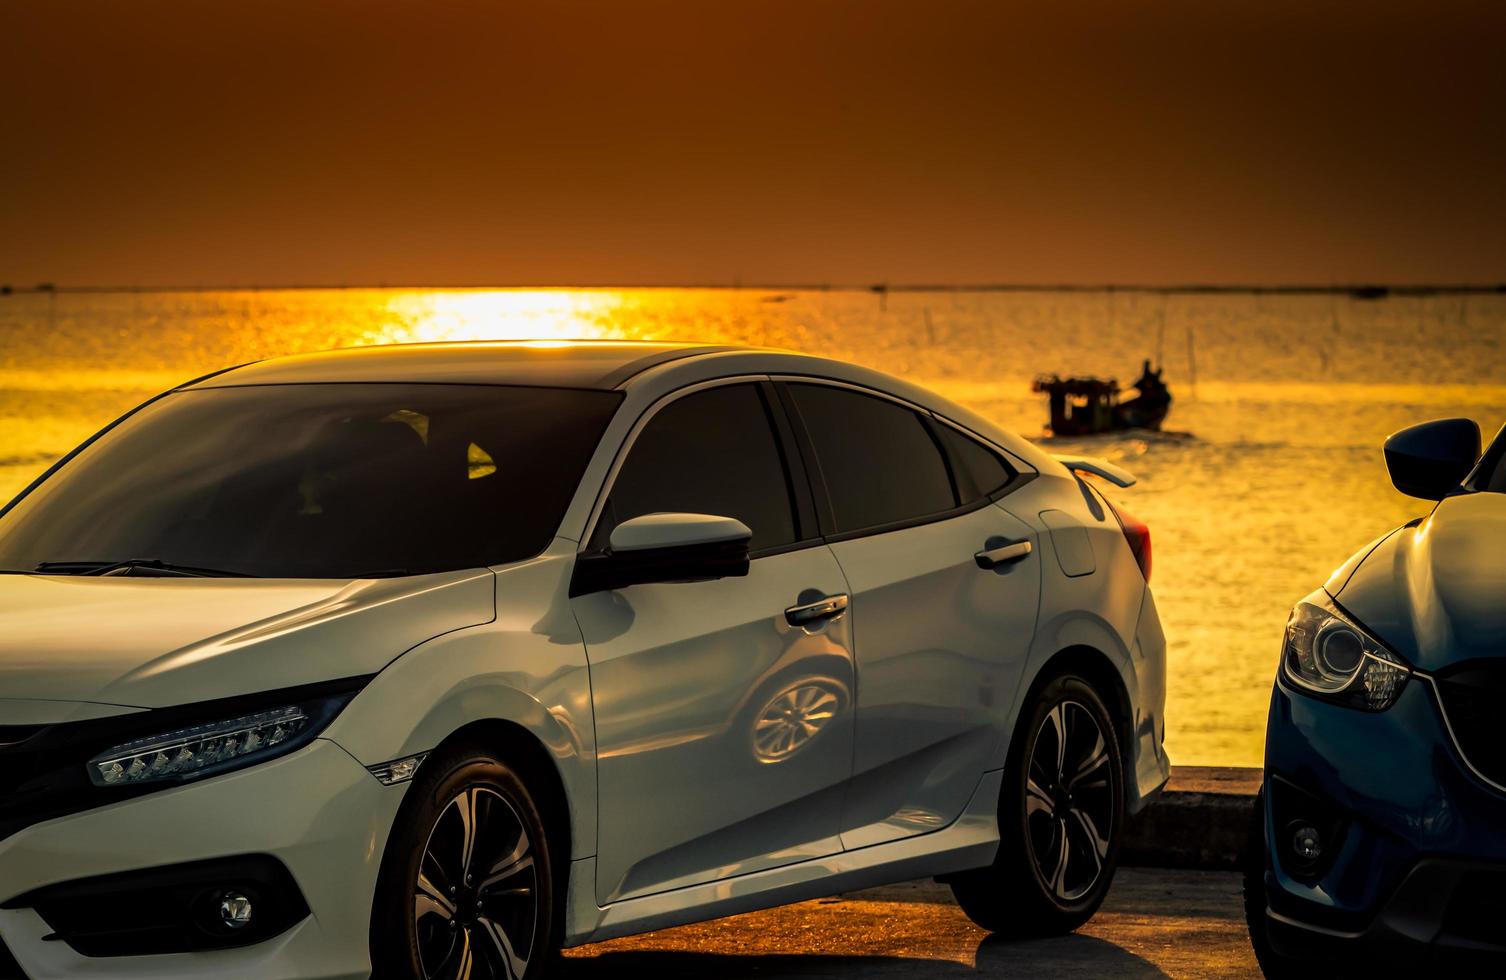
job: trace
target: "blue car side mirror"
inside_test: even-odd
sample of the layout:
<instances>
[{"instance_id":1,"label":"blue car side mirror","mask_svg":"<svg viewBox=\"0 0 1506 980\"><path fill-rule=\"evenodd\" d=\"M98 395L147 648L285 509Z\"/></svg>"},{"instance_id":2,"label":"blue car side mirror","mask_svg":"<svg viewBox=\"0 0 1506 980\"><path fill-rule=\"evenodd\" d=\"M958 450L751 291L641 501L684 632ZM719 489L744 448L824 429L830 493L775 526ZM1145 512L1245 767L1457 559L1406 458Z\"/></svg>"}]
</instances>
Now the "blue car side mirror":
<instances>
[{"instance_id":1,"label":"blue car side mirror","mask_svg":"<svg viewBox=\"0 0 1506 980\"><path fill-rule=\"evenodd\" d=\"M1478 424L1470 419L1451 418L1431 421L1411 426L1390 435L1384 443L1384 456L1393 483L1403 494L1429 500L1440 500L1458 488L1474 466L1481 453L1481 434Z\"/></svg>"}]
</instances>

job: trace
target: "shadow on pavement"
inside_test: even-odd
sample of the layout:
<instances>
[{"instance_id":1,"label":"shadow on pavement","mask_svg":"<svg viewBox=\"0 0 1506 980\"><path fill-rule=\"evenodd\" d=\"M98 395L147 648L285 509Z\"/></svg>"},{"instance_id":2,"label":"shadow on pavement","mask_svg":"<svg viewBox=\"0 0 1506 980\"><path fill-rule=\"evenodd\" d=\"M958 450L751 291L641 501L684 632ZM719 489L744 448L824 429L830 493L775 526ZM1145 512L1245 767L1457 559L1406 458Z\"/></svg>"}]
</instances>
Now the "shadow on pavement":
<instances>
[{"instance_id":1,"label":"shadow on pavement","mask_svg":"<svg viewBox=\"0 0 1506 980\"><path fill-rule=\"evenodd\" d=\"M758 977L797 980L893 976L935 980L954 978L1014 978L1040 980L1075 977L1113 977L1117 980L1160 980L1169 976L1156 966L1110 942L1084 935L1070 935L1051 939L1014 942L993 938L984 939L976 951L976 967L951 961L899 956L847 956L836 954L738 954L640 950L607 952L596 956L570 957L564 960L560 976L574 980L644 976L729 980Z\"/></svg>"}]
</instances>

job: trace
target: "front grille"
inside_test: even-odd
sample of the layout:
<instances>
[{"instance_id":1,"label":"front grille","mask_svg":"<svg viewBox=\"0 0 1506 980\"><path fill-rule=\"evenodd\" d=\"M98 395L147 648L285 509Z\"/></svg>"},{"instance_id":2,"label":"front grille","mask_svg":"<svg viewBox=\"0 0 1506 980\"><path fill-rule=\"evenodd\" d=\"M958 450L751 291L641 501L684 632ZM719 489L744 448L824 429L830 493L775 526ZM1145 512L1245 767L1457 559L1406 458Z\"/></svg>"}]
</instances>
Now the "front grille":
<instances>
[{"instance_id":1,"label":"front grille","mask_svg":"<svg viewBox=\"0 0 1506 980\"><path fill-rule=\"evenodd\" d=\"M1499 787L1506 788L1506 726L1503 722L1503 708L1506 704L1506 663L1468 664L1435 677L1434 682L1456 749L1476 772Z\"/></svg>"}]
</instances>

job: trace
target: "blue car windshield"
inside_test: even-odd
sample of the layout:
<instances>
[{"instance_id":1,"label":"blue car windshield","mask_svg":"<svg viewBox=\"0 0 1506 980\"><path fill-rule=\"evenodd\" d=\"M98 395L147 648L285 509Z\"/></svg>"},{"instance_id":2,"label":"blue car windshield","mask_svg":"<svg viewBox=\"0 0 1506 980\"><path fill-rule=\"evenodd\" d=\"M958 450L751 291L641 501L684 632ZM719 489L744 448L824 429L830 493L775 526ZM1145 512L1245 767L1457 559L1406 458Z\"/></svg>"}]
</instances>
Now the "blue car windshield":
<instances>
[{"instance_id":1,"label":"blue car windshield","mask_svg":"<svg viewBox=\"0 0 1506 980\"><path fill-rule=\"evenodd\" d=\"M176 391L146 405L72 458L0 516L0 569L83 574L126 561L257 577L345 578L425 573L506 563L539 554L549 543L621 395L613 392L483 385L346 383L224 387Z\"/></svg>"},{"instance_id":2,"label":"blue car windshield","mask_svg":"<svg viewBox=\"0 0 1506 980\"><path fill-rule=\"evenodd\" d=\"M1486 468L1478 485L1482 489L1492 492L1506 493L1506 452L1496 454L1494 461L1487 461Z\"/></svg>"}]
</instances>

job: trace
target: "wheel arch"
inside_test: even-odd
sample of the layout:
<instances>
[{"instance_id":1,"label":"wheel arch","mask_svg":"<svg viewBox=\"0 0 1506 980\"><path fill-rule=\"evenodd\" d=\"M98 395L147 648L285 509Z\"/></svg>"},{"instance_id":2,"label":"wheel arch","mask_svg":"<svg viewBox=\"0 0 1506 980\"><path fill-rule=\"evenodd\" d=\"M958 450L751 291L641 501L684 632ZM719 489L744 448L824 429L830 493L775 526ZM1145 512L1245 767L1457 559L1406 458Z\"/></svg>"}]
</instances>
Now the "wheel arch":
<instances>
[{"instance_id":1,"label":"wheel arch","mask_svg":"<svg viewBox=\"0 0 1506 980\"><path fill-rule=\"evenodd\" d=\"M1060 649L1045 660L1036 673L1026 694L1020 702L1010 746L1011 755L1022 735L1021 728L1028 719L1028 708L1051 681L1065 674L1075 674L1087 681L1102 698L1109 711L1119 743L1127 806L1129 802L1129 787L1134 785L1134 710L1122 672L1111 657L1097 648L1086 644L1075 644Z\"/></svg>"},{"instance_id":2,"label":"wheel arch","mask_svg":"<svg viewBox=\"0 0 1506 980\"><path fill-rule=\"evenodd\" d=\"M522 724L504 718L478 718L462 725L440 741L431 754L437 754L462 745L481 748L502 762L516 768L528 788L537 794L534 802L539 806L548 838L558 911L563 912L572 856L576 851L570 801L563 777L552 754L537 735Z\"/></svg>"}]
</instances>

